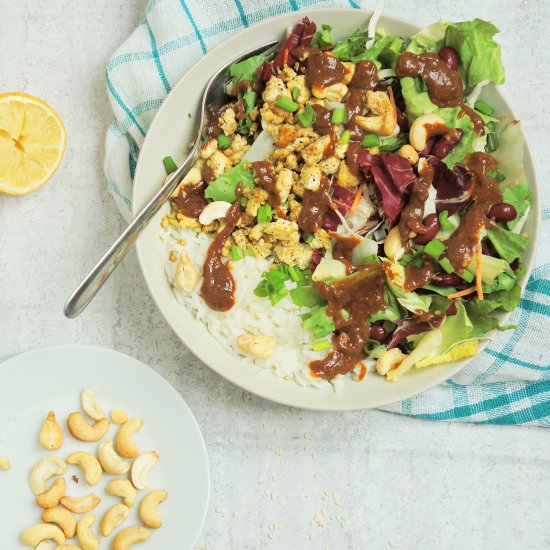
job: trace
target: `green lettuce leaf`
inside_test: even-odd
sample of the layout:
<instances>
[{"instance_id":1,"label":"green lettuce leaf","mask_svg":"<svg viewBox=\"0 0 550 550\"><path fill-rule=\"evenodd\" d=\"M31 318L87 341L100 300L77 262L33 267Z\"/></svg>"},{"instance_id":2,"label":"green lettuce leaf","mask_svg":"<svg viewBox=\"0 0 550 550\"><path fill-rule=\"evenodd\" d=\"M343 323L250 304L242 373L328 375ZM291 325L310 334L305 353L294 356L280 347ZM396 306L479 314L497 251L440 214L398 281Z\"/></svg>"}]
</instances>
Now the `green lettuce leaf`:
<instances>
[{"instance_id":1,"label":"green lettuce leaf","mask_svg":"<svg viewBox=\"0 0 550 550\"><path fill-rule=\"evenodd\" d=\"M513 233L513 232L501 227L496 227L498 228L487 230L487 236L499 255L509 263L520 257L526 248L529 241L529 237L519 234Z\"/></svg>"},{"instance_id":2,"label":"green lettuce leaf","mask_svg":"<svg viewBox=\"0 0 550 550\"><path fill-rule=\"evenodd\" d=\"M389 282L388 284L392 292L395 296L400 305L412 313L416 313L418 310L423 311L429 311L432 299L431 295L421 295L414 292L405 291L405 290Z\"/></svg>"},{"instance_id":3,"label":"green lettuce leaf","mask_svg":"<svg viewBox=\"0 0 550 550\"><path fill-rule=\"evenodd\" d=\"M491 23L477 18L470 21L447 24L445 36L445 45L451 47L457 51L460 60L459 71L466 86L473 87L481 81L490 80L501 85L505 79L504 68L501 59L501 47L492 37L500 31Z\"/></svg>"},{"instance_id":4,"label":"green lettuce leaf","mask_svg":"<svg viewBox=\"0 0 550 550\"><path fill-rule=\"evenodd\" d=\"M236 84L244 80L257 80L258 78L256 73L257 69L270 57L260 54L231 65L229 70L230 74L233 78L233 84Z\"/></svg>"},{"instance_id":5,"label":"green lettuce leaf","mask_svg":"<svg viewBox=\"0 0 550 550\"><path fill-rule=\"evenodd\" d=\"M331 36L332 26L327 24L323 24L322 29L316 32L313 37L311 43L311 47L315 48L319 48L325 46L334 44Z\"/></svg>"},{"instance_id":6,"label":"green lettuce leaf","mask_svg":"<svg viewBox=\"0 0 550 550\"><path fill-rule=\"evenodd\" d=\"M444 322L440 328L442 335L442 341L439 349L436 355L441 355L448 351L452 346L467 339L471 338L471 333L473 328L473 324L469 318L465 308L461 302L457 301L455 305L457 311L455 315L446 317Z\"/></svg>"},{"instance_id":7,"label":"green lettuce leaf","mask_svg":"<svg viewBox=\"0 0 550 550\"><path fill-rule=\"evenodd\" d=\"M370 316L369 320L371 323L382 320L394 322L402 318L402 316L399 305L395 296L386 286L384 292L384 296L387 306L385 310L378 311L378 312Z\"/></svg>"},{"instance_id":8,"label":"green lettuce leaf","mask_svg":"<svg viewBox=\"0 0 550 550\"><path fill-rule=\"evenodd\" d=\"M350 61L354 57L359 55L365 52L368 35L367 31L362 31L357 29L347 38L339 42L330 53L342 61Z\"/></svg>"},{"instance_id":9,"label":"green lettuce leaf","mask_svg":"<svg viewBox=\"0 0 550 550\"><path fill-rule=\"evenodd\" d=\"M532 195L528 187L525 182L520 182L515 186L504 189L503 194L503 201L514 206L517 212L517 217L513 220L507 222L508 229L513 229L531 204L532 199Z\"/></svg>"},{"instance_id":10,"label":"green lettuce leaf","mask_svg":"<svg viewBox=\"0 0 550 550\"><path fill-rule=\"evenodd\" d=\"M383 36L377 35L376 40L372 47L358 55L352 56L351 60L355 63L357 63L362 60L369 60L375 62L379 62L383 68L388 68L394 66L398 56L401 52L403 50L404 42L401 37L393 35L385 35Z\"/></svg>"},{"instance_id":11,"label":"green lettuce leaf","mask_svg":"<svg viewBox=\"0 0 550 550\"><path fill-rule=\"evenodd\" d=\"M481 274L482 282L488 285L492 284L498 276L504 273L511 277L515 278L514 273L506 260L482 254L482 263ZM475 273L477 265L477 255L474 255L469 265L467 266L469 271Z\"/></svg>"},{"instance_id":12,"label":"green lettuce leaf","mask_svg":"<svg viewBox=\"0 0 550 550\"><path fill-rule=\"evenodd\" d=\"M326 312L328 306L324 306L302 315L302 327L306 329L311 330L315 338L318 339L325 337L335 331L335 327L333 322Z\"/></svg>"},{"instance_id":13,"label":"green lettuce leaf","mask_svg":"<svg viewBox=\"0 0 550 550\"><path fill-rule=\"evenodd\" d=\"M210 183L205 192L205 197L217 201L224 201L232 203L236 200L236 196L235 191L239 183L246 187L254 187L253 173L251 169L245 169L243 163L239 163L226 173L220 176Z\"/></svg>"},{"instance_id":14,"label":"green lettuce leaf","mask_svg":"<svg viewBox=\"0 0 550 550\"><path fill-rule=\"evenodd\" d=\"M446 27L448 23L445 21L439 21L425 28L410 37L411 41L406 50L413 53L420 53L428 51L433 52L438 52L444 44Z\"/></svg>"},{"instance_id":15,"label":"green lettuce leaf","mask_svg":"<svg viewBox=\"0 0 550 550\"><path fill-rule=\"evenodd\" d=\"M310 285L305 286L299 286L295 288L290 290L290 297L294 304L298 306L309 307L313 308L319 306L326 304L326 300Z\"/></svg>"}]
</instances>

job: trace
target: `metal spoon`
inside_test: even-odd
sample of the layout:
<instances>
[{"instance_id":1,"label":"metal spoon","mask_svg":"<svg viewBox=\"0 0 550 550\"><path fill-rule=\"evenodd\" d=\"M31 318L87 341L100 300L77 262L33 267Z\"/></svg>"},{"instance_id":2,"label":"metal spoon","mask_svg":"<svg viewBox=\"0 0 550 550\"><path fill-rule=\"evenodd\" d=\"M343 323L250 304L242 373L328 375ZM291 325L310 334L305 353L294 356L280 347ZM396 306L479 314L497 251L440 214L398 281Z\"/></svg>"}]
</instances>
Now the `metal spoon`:
<instances>
[{"instance_id":1,"label":"metal spoon","mask_svg":"<svg viewBox=\"0 0 550 550\"><path fill-rule=\"evenodd\" d=\"M201 115L198 133L190 153L181 165L165 182L161 188L139 213L126 229L106 252L71 295L64 306L64 314L69 318L74 318L82 312L106 281L159 209L165 203L187 173L193 166L205 142L208 118L206 110L207 106L213 104L223 104L225 97L225 86L229 80L229 67L236 62L254 55L269 54L277 46L277 41L272 41L246 53L232 60L219 69L209 81L203 94L201 105Z\"/></svg>"}]
</instances>

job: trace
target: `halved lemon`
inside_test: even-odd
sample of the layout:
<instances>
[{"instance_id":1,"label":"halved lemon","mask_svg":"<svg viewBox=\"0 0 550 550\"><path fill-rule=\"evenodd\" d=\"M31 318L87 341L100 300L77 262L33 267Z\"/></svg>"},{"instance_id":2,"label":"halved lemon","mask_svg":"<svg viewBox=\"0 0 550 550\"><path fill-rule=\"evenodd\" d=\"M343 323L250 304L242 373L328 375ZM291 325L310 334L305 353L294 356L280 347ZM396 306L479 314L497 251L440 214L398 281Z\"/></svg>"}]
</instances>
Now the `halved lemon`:
<instances>
[{"instance_id":1,"label":"halved lemon","mask_svg":"<svg viewBox=\"0 0 550 550\"><path fill-rule=\"evenodd\" d=\"M64 154L66 139L65 128L58 114L45 102L28 94L17 92L0 94L0 192L13 195L21 195L33 192L39 188L51 177L58 167Z\"/></svg>"}]
</instances>

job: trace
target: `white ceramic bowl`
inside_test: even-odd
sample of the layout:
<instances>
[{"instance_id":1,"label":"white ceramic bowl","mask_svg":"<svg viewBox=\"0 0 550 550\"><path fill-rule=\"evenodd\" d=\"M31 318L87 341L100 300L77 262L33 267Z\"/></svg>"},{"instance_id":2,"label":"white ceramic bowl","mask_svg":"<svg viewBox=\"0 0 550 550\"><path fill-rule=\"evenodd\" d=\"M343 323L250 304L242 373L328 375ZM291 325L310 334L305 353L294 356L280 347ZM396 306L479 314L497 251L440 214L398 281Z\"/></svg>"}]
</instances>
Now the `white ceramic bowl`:
<instances>
[{"instance_id":1,"label":"white ceramic bowl","mask_svg":"<svg viewBox=\"0 0 550 550\"><path fill-rule=\"evenodd\" d=\"M140 264L149 289L160 310L176 334L189 349L213 370L244 389L271 400L292 406L323 410L346 410L378 407L407 398L445 381L463 368L469 360L424 369L414 370L394 384L375 374L369 374L361 383L349 382L341 392L300 387L293 382L284 381L261 369L242 365L238 358L226 352L203 325L178 303L166 279L164 268L166 256L160 241L160 220L169 210L167 204L152 221L138 241L137 248ZM193 138L202 91L212 74L230 59L274 39L281 40L288 25L295 25L305 15L318 24L331 23L336 40L344 38L359 26L365 26L371 13L348 9L317 9L296 13L290 13L261 22L233 36L212 50L190 69L166 98L147 133L136 168L133 201L135 214L158 189L165 176L161 159L170 154L177 162L183 159ZM525 262L529 269L534 255L539 217L538 185L532 156L526 144L525 149L525 173L534 196L534 202L526 229L532 236L531 244L526 253ZM378 24L390 33L406 36L418 31L418 26L393 17L383 16ZM514 114L499 91L494 87L487 87L482 96L495 106L497 113L514 119Z\"/></svg>"}]
</instances>

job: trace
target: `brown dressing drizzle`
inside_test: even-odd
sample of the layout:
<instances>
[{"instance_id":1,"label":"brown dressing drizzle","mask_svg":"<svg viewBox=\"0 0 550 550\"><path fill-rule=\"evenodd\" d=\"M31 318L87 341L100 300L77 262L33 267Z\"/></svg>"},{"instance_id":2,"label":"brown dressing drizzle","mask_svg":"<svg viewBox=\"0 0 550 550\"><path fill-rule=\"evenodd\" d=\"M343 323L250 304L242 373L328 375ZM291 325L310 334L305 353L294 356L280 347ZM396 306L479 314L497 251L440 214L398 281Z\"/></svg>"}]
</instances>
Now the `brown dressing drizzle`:
<instances>
[{"instance_id":1,"label":"brown dressing drizzle","mask_svg":"<svg viewBox=\"0 0 550 550\"><path fill-rule=\"evenodd\" d=\"M331 132L329 135L330 136L330 140L323 152L323 154L324 158L327 158L333 155L334 155L338 139L335 133Z\"/></svg>"},{"instance_id":2,"label":"brown dressing drizzle","mask_svg":"<svg viewBox=\"0 0 550 550\"><path fill-rule=\"evenodd\" d=\"M225 112L227 110L231 108L235 111L235 116L237 120L244 119L246 112L244 101L242 99L237 101L219 106L212 104L207 105L206 109L208 120L206 131L209 138L215 138L222 134L223 131L219 123L219 119Z\"/></svg>"},{"instance_id":3,"label":"brown dressing drizzle","mask_svg":"<svg viewBox=\"0 0 550 550\"><path fill-rule=\"evenodd\" d=\"M433 258L427 255L423 255L423 264L419 267L415 266L414 261L408 263L405 269L405 281L403 288L408 291L412 291L419 288L423 288L427 284L435 277L435 262Z\"/></svg>"},{"instance_id":4,"label":"brown dressing drizzle","mask_svg":"<svg viewBox=\"0 0 550 550\"><path fill-rule=\"evenodd\" d=\"M484 122L482 118L463 102L463 88L462 81L458 72L451 69L437 54L430 52L419 54L405 52L398 57L395 70L398 77L414 77L421 76L426 84L430 100L439 107L461 107L461 112L470 116L476 133L481 136L484 132Z\"/></svg>"},{"instance_id":5,"label":"brown dressing drizzle","mask_svg":"<svg viewBox=\"0 0 550 550\"><path fill-rule=\"evenodd\" d=\"M331 119L331 111L320 105L314 104L312 106L315 111L316 117L313 127L318 134L322 136L327 135L333 131L333 125Z\"/></svg>"},{"instance_id":6,"label":"brown dressing drizzle","mask_svg":"<svg viewBox=\"0 0 550 550\"><path fill-rule=\"evenodd\" d=\"M314 283L314 287L328 302L327 313L333 321L337 331L332 340L333 349L325 358L311 362L309 366L313 375L322 378L329 380L340 374L344 374L348 372L366 356L363 349L365 343L369 336L369 330L368 317L378 311L385 309L387 305L384 298L385 275L381 265L363 265L355 273L344 279L331 284L320 282ZM342 314L342 310L346 310L349 316L346 321Z\"/></svg>"},{"instance_id":7,"label":"brown dressing drizzle","mask_svg":"<svg viewBox=\"0 0 550 550\"><path fill-rule=\"evenodd\" d=\"M215 179L215 175L213 169L206 163L202 166L201 173L201 178L204 182L209 183Z\"/></svg>"},{"instance_id":8,"label":"brown dressing drizzle","mask_svg":"<svg viewBox=\"0 0 550 550\"><path fill-rule=\"evenodd\" d=\"M353 77L349 84L350 87L363 89L364 91L374 89L378 84L378 70L375 64L369 60L363 60L356 65Z\"/></svg>"},{"instance_id":9,"label":"brown dressing drizzle","mask_svg":"<svg viewBox=\"0 0 550 550\"><path fill-rule=\"evenodd\" d=\"M187 217L198 218L201 213L208 203L204 197L204 191L206 188L206 182L198 182L200 183L181 186L180 190L175 202L176 202L179 211Z\"/></svg>"},{"instance_id":10,"label":"brown dressing drizzle","mask_svg":"<svg viewBox=\"0 0 550 550\"><path fill-rule=\"evenodd\" d=\"M250 87L254 92L258 93L263 90L263 83L258 80L243 80L232 87L230 95L237 97L236 96L240 93L245 93Z\"/></svg>"},{"instance_id":11,"label":"brown dressing drizzle","mask_svg":"<svg viewBox=\"0 0 550 550\"><path fill-rule=\"evenodd\" d=\"M346 265L346 271L348 275L353 271L353 267L351 263L351 260L353 249L363 240L357 235L349 236L342 235L334 232L329 232L330 236L333 240L332 258L340 261Z\"/></svg>"},{"instance_id":12,"label":"brown dressing drizzle","mask_svg":"<svg viewBox=\"0 0 550 550\"><path fill-rule=\"evenodd\" d=\"M473 188L471 197L475 203L461 219L459 226L447 241L447 256L452 265L456 270L461 271L469 264L473 255L473 249L478 243L481 230L486 227L494 226L494 222L486 216L492 205L502 202L502 193L497 182L486 174L495 171L498 167L498 162L489 154L481 152L477 152L469 154L464 163L473 175Z\"/></svg>"},{"instance_id":13,"label":"brown dressing drizzle","mask_svg":"<svg viewBox=\"0 0 550 550\"><path fill-rule=\"evenodd\" d=\"M411 194L408 203L402 210L399 223L399 230L403 246L407 249L411 231L422 234L426 233L427 229L422 223L424 216L424 205L429 195L429 189L432 184L434 173L434 168L428 165L423 168L422 172L413 185Z\"/></svg>"},{"instance_id":14,"label":"brown dressing drizzle","mask_svg":"<svg viewBox=\"0 0 550 550\"><path fill-rule=\"evenodd\" d=\"M306 84L310 89L313 87L324 88L337 83L343 82L346 72L345 66L340 61L330 53L311 50L307 59L307 64L305 76L306 78Z\"/></svg>"},{"instance_id":15,"label":"brown dressing drizzle","mask_svg":"<svg viewBox=\"0 0 550 550\"><path fill-rule=\"evenodd\" d=\"M354 176L358 176L360 171L359 164L359 155L362 149L360 141L350 141L347 148L346 153L346 162L348 166L350 171Z\"/></svg>"},{"instance_id":16,"label":"brown dressing drizzle","mask_svg":"<svg viewBox=\"0 0 550 550\"><path fill-rule=\"evenodd\" d=\"M241 200L242 194L240 183L236 190L236 199L227 212L225 219L225 225L210 245L206 257L203 268L203 282L201 288L201 296L209 307L214 310L225 312L232 308L235 302L235 292L236 286L235 281L231 273L229 266L222 261L222 252L227 239L235 228L241 216Z\"/></svg>"},{"instance_id":17,"label":"brown dressing drizzle","mask_svg":"<svg viewBox=\"0 0 550 550\"><path fill-rule=\"evenodd\" d=\"M268 200L271 207L275 209L280 206L280 196L276 188L276 183L277 177L275 174L269 161L256 161L251 163L255 174L258 177L261 188L262 187L268 192L269 198Z\"/></svg>"},{"instance_id":18,"label":"brown dressing drizzle","mask_svg":"<svg viewBox=\"0 0 550 550\"><path fill-rule=\"evenodd\" d=\"M319 188L315 191L305 189L302 200L302 205L298 219L298 224L301 230L305 232L312 233L318 230L322 226L323 220L329 207L330 200L329 193L330 183L327 177L323 173Z\"/></svg>"}]
</instances>

